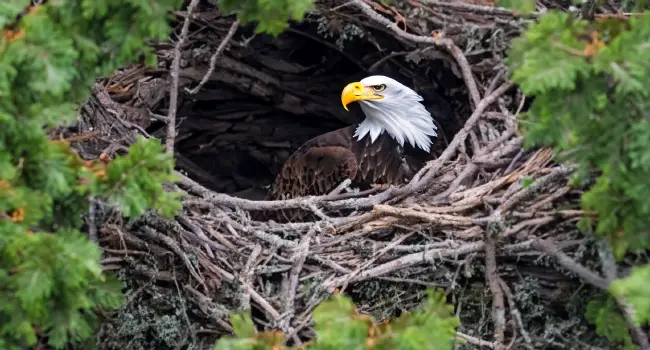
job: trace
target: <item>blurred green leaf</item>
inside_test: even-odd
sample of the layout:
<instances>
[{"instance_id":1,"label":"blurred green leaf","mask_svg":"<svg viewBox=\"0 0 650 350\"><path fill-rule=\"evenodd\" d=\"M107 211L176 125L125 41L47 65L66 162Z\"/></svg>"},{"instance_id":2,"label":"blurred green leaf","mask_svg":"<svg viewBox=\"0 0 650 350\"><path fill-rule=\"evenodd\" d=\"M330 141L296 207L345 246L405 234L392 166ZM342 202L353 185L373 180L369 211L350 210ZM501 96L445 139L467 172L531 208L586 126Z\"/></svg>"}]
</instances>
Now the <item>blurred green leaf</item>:
<instances>
[{"instance_id":1,"label":"blurred green leaf","mask_svg":"<svg viewBox=\"0 0 650 350\"><path fill-rule=\"evenodd\" d=\"M514 10L518 11L520 13L526 14L534 12L536 9L536 0L498 0L496 3L497 6Z\"/></svg>"}]
</instances>

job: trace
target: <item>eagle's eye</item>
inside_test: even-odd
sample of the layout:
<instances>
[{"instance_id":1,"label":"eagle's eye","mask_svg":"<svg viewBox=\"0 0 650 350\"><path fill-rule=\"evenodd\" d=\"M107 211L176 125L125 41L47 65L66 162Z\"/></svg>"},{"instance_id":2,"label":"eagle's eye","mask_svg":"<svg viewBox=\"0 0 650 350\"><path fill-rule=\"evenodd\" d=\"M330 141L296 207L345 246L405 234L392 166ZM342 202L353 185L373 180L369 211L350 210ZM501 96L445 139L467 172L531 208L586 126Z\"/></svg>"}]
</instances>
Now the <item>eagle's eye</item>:
<instances>
[{"instance_id":1,"label":"eagle's eye","mask_svg":"<svg viewBox=\"0 0 650 350\"><path fill-rule=\"evenodd\" d=\"M375 90L375 91L380 92L386 89L386 85L385 84L381 84L379 85L375 85L371 87Z\"/></svg>"}]
</instances>

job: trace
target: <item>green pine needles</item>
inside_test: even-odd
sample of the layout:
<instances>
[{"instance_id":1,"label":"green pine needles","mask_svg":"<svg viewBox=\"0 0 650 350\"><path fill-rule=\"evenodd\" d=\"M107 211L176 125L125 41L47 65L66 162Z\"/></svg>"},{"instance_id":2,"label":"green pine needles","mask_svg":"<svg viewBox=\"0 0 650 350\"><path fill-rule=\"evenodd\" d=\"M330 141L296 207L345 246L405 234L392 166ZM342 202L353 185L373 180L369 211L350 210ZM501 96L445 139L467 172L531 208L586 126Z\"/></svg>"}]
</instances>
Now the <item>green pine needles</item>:
<instances>
[{"instance_id":1,"label":"green pine needles","mask_svg":"<svg viewBox=\"0 0 650 350\"><path fill-rule=\"evenodd\" d=\"M155 2L126 0L51 0L42 5L29 8L30 0L8 0L0 4L0 26L3 30L0 40L0 180L0 349L21 349L36 344L38 338L44 339L54 348L62 348L66 343L84 340L93 334L94 309L119 307L122 301L121 282L103 273L99 262L101 250L79 231L93 198L117 207L127 218L139 215L149 208L154 208L167 215L173 215L180 207L179 194L163 192L162 183L173 180L173 156L164 152L159 140L140 138L127 155L104 161L83 162L65 140L48 140L44 128L64 124L75 119L75 107L86 98L96 77L111 73L117 68L142 58L151 60L153 56L144 39L167 39L169 12L180 6L180 0L159 0Z\"/></svg>"},{"instance_id":2,"label":"green pine needles","mask_svg":"<svg viewBox=\"0 0 650 350\"><path fill-rule=\"evenodd\" d=\"M121 282L103 273L99 261L101 250L81 232L84 222L83 217L96 202L119 209L125 217L134 217L151 208L166 216L173 216L180 208L179 194L163 191L163 183L173 181L173 156L164 152L159 140L139 138L124 157L83 162L65 140L48 140L45 129L74 121L76 107L87 97L94 80L134 61L155 62L155 56L144 40L167 40L169 30L170 12L182 6L182 0L47 0L43 5L30 6L30 0L5 0L0 3L0 184L0 349L22 349L43 339L56 348L89 338L92 334L96 308L118 308L122 302ZM258 21L258 32L278 33L287 26L286 19L300 19L313 5L313 0L292 0L256 1L223 1L221 10L235 12L243 22Z\"/></svg>"},{"instance_id":3,"label":"green pine needles","mask_svg":"<svg viewBox=\"0 0 650 350\"><path fill-rule=\"evenodd\" d=\"M378 349L411 350L429 349L434 350L452 350L455 344L463 343L454 334L461 321L454 314L454 306L446 303L446 298L442 292L429 290L427 299L417 311L403 315L389 323L377 323L372 317L358 314L353 303L348 297L338 294L318 305L313 312L313 317L317 339L309 343L292 347L296 349L305 348L313 350L346 349ZM215 350L228 350L232 349L243 350L265 349L274 350L287 349L284 344L287 335L281 332L257 332L249 315L237 314L231 317L231 322L235 331L236 338L228 337L221 338L215 346Z\"/></svg>"},{"instance_id":4,"label":"green pine needles","mask_svg":"<svg viewBox=\"0 0 650 350\"><path fill-rule=\"evenodd\" d=\"M245 24L252 22L256 22L256 31L260 33L267 33L273 35L278 35L288 27L287 20L301 20L306 12L311 10L314 4L314 0L219 0L219 7L222 11L236 13L238 18Z\"/></svg>"},{"instance_id":5,"label":"green pine needles","mask_svg":"<svg viewBox=\"0 0 650 350\"><path fill-rule=\"evenodd\" d=\"M552 12L545 15L520 38L514 41L508 60L514 79L526 94L535 98L533 105L522 121L522 128L526 131L528 144L541 144L552 145L562 158L580 163L583 176L588 171L597 171L600 175L592 189L582 197L584 208L595 211L600 215L595 232L609 240L619 258L629 250L636 252L650 248L650 121L649 114L650 59L649 55L650 15L646 14L625 19L610 18L589 22L572 18L568 13Z\"/></svg>"},{"instance_id":6,"label":"green pine needles","mask_svg":"<svg viewBox=\"0 0 650 350\"><path fill-rule=\"evenodd\" d=\"M616 16L588 21L573 18L571 14L550 11L513 43L507 62L514 80L528 96L534 96L534 102L521 121L528 145L549 145L555 149L560 159L576 162L580 170L576 176L575 185L588 184L595 174L596 180L582 197L583 209L597 212L599 218L595 226L595 234L608 240L617 258L621 259L625 254L644 252L650 247L650 15L646 12L626 18ZM611 296L627 301L635 308L634 318L637 326L650 320L650 289L647 285L650 266L635 268L630 277L614 281L610 287ZM609 295L602 299L590 302L586 316L589 321L595 324L598 333L628 348L633 347L622 316L612 316L618 308ZM592 230L592 221L585 219L579 225L584 230Z\"/></svg>"}]
</instances>

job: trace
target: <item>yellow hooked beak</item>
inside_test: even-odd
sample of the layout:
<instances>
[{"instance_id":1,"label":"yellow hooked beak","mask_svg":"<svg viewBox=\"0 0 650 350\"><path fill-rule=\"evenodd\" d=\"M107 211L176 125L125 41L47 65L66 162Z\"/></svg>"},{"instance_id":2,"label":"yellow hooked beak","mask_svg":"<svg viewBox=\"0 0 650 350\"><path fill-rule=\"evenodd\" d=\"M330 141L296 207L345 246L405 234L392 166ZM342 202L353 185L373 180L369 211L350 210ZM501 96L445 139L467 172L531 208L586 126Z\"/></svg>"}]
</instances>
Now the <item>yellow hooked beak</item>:
<instances>
[{"instance_id":1,"label":"yellow hooked beak","mask_svg":"<svg viewBox=\"0 0 650 350\"><path fill-rule=\"evenodd\" d=\"M349 112L347 105L353 102L363 100L376 100L383 99L383 96L376 93L375 89L371 87L365 87L359 82L355 82L347 85L343 90L341 95L341 99L344 109Z\"/></svg>"}]
</instances>

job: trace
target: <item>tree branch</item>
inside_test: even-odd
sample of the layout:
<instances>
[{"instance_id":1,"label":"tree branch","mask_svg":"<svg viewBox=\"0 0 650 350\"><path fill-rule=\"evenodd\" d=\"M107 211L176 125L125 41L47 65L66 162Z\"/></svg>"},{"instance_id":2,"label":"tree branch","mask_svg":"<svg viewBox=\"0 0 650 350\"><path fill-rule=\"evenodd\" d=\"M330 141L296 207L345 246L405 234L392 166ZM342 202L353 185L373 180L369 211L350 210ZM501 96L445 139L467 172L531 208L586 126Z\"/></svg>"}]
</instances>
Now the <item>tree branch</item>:
<instances>
[{"instance_id":1,"label":"tree branch","mask_svg":"<svg viewBox=\"0 0 650 350\"><path fill-rule=\"evenodd\" d=\"M174 57L172 63L170 74L172 78L172 82L170 90L169 112L168 112L166 144L166 148L167 152L174 153L175 140L176 134L176 114L178 106L178 94L179 76L181 52L181 48L183 45L188 34L190 24L193 11L198 4L199 0L192 0L188 6L187 11L187 15L184 20L180 35L174 49Z\"/></svg>"}]
</instances>

